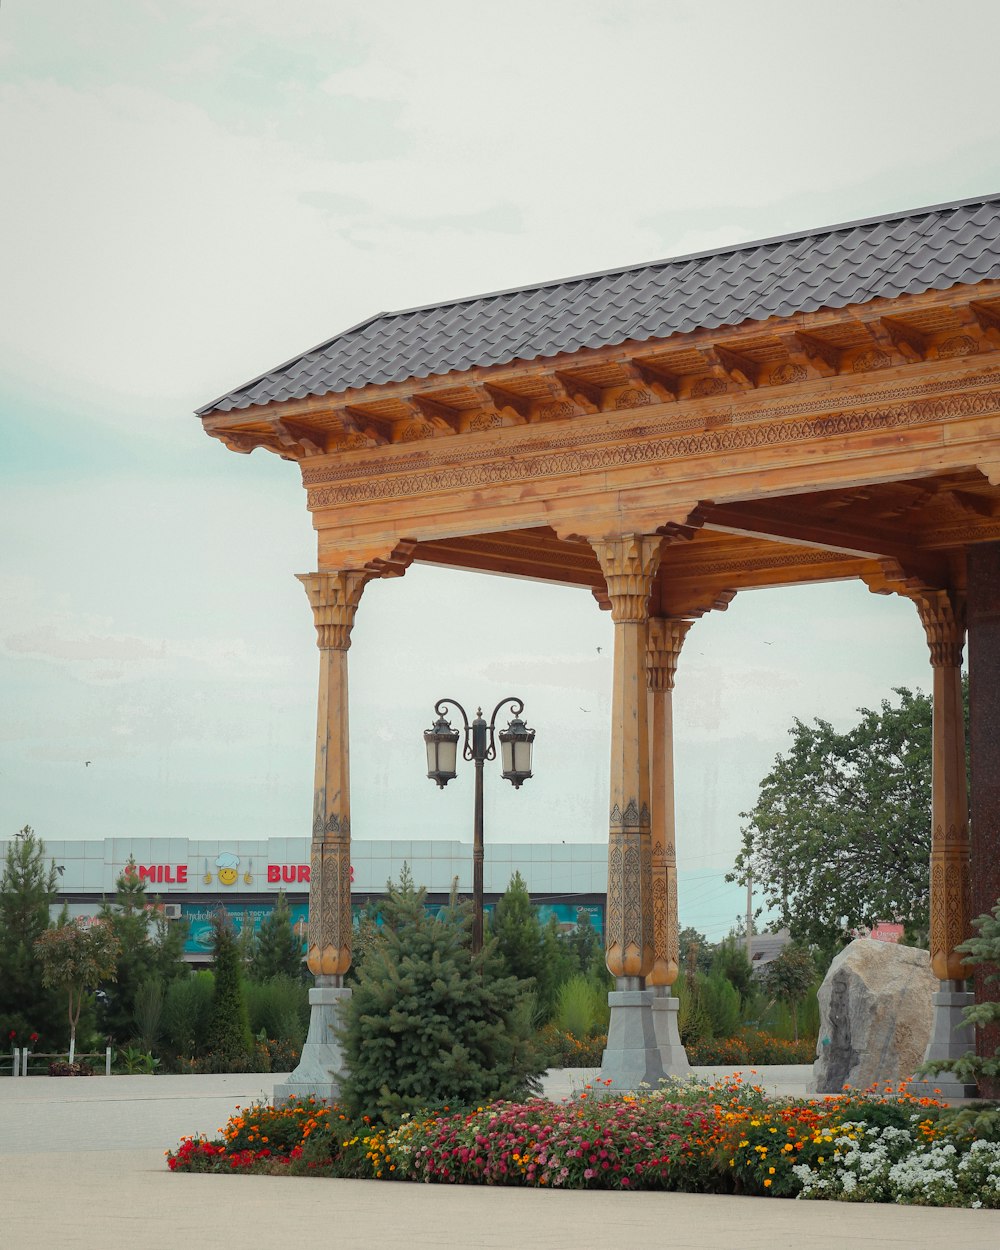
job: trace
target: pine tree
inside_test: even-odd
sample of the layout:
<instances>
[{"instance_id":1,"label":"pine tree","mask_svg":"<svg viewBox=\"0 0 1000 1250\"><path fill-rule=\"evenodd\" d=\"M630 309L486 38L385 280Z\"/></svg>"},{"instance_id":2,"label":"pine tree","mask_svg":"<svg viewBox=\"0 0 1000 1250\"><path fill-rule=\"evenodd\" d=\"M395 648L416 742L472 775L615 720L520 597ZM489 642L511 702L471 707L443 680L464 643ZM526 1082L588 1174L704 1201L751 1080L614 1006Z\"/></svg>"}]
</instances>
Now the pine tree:
<instances>
[{"instance_id":1,"label":"pine tree","mask_svg":"<svg viewBox=\"0 0 1000 1250\"><path fill-rule=\"evenodd\" d=\"M242 981L242 970L237 938L227 914L220 909L213 919L214 985L207 1040L207 1067L214 1072L246 1072L254 1069L253 1043Z\"/></svg>"},{"instance_id":2,"label":"pine tree","mask_svg":"<svg viewBox=\"0 0 1000 1250\"><path fill-rule=\"evenodd\" d=\"M407 869L398 884L389 883L380 941L371 948L359 971L358 983L347 1006L342 1037L348 1074L341 1090L348 1105L359 1114L380 1115L388 1121L401 1114L444 1105L467 1106L494 1099L515 1099L537 1091L537 1078L544 1066L534 1046L524 983L508 973L492 941L477 955L471 953L471 909L455 902L438 916L429 916L424 906L425 890L415 888Z\"/></svg>"},{"instance_id":3,"label":"pine tree","mask_svg":"<svg viewBox=\"0 0 1000 1250\"><path fill-rule=\"evenodd\" d=\"M46 862L44 842L26 825L7 846L4 870L0 883L0 1037L7 1038L14 1033L13 1044L38 1050L56 1046L64 1033L64 999L59 992L43 985L41 960L34 946L36 939L48 928L51 904L57 899L57 876L54 860ZM32 1032L40 1035L34 1044L30 1039Z\"/></svg>"},{"instance_id":4,"label":"pine tree","mask_svg":"<svg viewBox=\"0 0 1000 1250\"><path fill-rule=\"evenodd\" d=\"M594 980L603 981L606 970L604 945L592 922L590 913L582 908L578 911L576 927L566 940L578 972Z\"/></svg>"},{"instance_id":5,"label":"pine tree","mask_svg":"<svg viewBox=\"0 0 1000 1250\"><path fill-rule=\"evenodd\" d=\"M263 982L278 976L286 976L301 980L303 967L301 939L294 933L291 920L291 911L283 891L278 894L274 909L262 922L257 933L255 945L248 967L248 974L255 982Z\"/></svg>"},{"instance_id":6,"label":"pine tree","mask_svg":"<svg viewBox=\"0 0 1000 1250\"><path fill-rule=\"evenodd\" d=\"M534 987L539 1021L549 1020L554 1012L560 984L572 974L572 966L560 944L559 935L553 925L542 925L521 873L515 873L505 891L496 902L490 930L496 941L496 947L510 974Z\"/></svg>"}]
</instances>

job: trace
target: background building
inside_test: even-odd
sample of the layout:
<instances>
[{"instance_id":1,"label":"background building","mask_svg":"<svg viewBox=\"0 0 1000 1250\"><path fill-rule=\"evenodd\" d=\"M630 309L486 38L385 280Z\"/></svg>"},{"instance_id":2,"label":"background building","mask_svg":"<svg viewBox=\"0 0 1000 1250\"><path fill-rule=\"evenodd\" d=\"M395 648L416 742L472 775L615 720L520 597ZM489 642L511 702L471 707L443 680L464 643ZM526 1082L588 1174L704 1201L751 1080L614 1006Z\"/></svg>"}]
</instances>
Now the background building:
<instances>
[{"instance_id":1,"label":"background building","mask_svg":"<svg viewBox=\"0 0 1000 1250\"><path fill-rule=\"evenodd\" d=\"M107 838L100 840L46 841L46 855L56 863L60 900L55 912L65 903L72 917L95 915L103 898L113 899L117 879L132 859L151 899L157 899L169 919L188 922L186 956L193 962L209 958L212 913L223 906L238 930L250 922L257 928L283 890L304 936L308 909L310 838L194 841L183 838L144 839ZM484 870L484 894L487 911L506 888L513 874L519 870L544 921L552 915L561 926L573 927L582 908L587 911L595 928L603 935L607 877L607 849L603 844L555 843L495 844L487 846ZM417 884L426 887L430 905L446 903L456 878L459 895L472 896L472 847L459 841L352 841L352 896L356 910L384 895L387 880L396 880L407 863ZM0 857L6 854L6 842L0 842Z\"/></svg>"}]
</instances>

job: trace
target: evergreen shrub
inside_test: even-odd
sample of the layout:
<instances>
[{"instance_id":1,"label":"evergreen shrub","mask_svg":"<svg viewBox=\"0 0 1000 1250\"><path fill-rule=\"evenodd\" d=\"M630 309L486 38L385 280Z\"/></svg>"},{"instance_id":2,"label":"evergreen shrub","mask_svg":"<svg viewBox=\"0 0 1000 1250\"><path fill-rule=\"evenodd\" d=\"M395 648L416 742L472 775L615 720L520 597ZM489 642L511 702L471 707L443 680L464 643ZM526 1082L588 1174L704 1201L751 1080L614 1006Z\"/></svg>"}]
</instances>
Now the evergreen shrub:
<instances>
[{"instance_id":1,"label":"evergreen shrub","mask_svg":"<svg viewBox=\"0 0 1000 1250\"><path fill-rule=\"evenodd\" d=\"M426 1108L475 1105L491 1099L514 1099L536 1091L545 1063L535 1043L527 986L516 977L508 975L494 943L488 942L477 956L471 953L471 908L454 902L433 917L424 908L425 890L416 888L405 865L399 884L388 883L381 936L358 969L358 982L346 1007L342 1036L347 1074L341 1091L346 1104L357 1113L385 1119Z\"/></svg>"},{"instance_id":2,"label":"evergreen shrub","mask_svg":"<svg viewBox=\"0 0 1000 1250\"><path fill-rule=\"evenodd\" d=\"M249 1020L243 986L241 961L236 937L228 917L220 911L213 921L214 973L213 994L202 1070L213 1072L252 1072L258 1065Z\"/></svg>"}]
</instances>

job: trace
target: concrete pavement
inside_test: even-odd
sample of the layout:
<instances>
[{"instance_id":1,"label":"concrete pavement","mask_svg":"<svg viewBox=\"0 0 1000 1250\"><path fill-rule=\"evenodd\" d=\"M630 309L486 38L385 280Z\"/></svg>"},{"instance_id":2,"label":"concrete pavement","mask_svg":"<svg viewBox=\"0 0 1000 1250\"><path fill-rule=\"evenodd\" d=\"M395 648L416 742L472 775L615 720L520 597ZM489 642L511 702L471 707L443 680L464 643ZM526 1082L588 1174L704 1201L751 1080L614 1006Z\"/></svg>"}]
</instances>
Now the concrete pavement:
<instances>
[{"instance_id":1,"label":"concrete pavement","mask_svg":"<svg viewBox=\"0 0 1000 1250\"><path fill-rule=\"evenodd\" d=\"M307 1179L173 1175L166 1170L162 1153L185 1133L215 1134L235 1106L269 1094L275 1077L249 1076L186 1076L0 1079L0 1249L5 1250L135 1250L197 1245L263 1247L287 1243L350 1246L492 1248L536 1250L628 1250L658 1246L679 1250L781 1250L785 1247L933 1250L950 1241L966 1250L996 1250L1000 1245L1000 1213L668 1194L572 1193ZM795 1070L759 1069L765 1087L800 1083ZM581 1078L559 1072L546 1083L553 1097Z\"/></svg>"}]
</instances>

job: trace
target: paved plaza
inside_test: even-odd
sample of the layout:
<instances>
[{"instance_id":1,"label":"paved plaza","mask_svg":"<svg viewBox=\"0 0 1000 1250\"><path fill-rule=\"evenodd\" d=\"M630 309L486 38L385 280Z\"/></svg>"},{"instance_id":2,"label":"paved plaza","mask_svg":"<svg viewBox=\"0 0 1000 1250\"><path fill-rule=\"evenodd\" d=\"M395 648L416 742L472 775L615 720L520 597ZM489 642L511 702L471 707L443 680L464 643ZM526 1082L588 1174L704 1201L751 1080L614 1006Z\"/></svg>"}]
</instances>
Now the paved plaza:
<instances>
[{"instance_id":1,"label":"paved plaza","mask_svg":"<svg viewBox=\"0 0 1000 1250\"><path fill-rule=\"evenodd\" d=\"M784 1247L920 1250L952 1243L966 1250L996 1250L1000 1243L1000 1213L667 1194L589 1193L239 1176L173 1175L167 1171L162 1153L185 1133L215 1134L235 1106L268 1095L275 1076L223 1076L96 1077L83 1080L38 1078L0 1080L0 1247L4 1250L121 1250L153 1250L200 1245L254 1247L315 1244L331 1247L518 1247L527 1250L626 1250L660 1246L678 1250L779 1250ZM759 1069L761 1083L776 1092L802 1093L810 1068ZM586 1073L552 1073L546 1091L556 1098L586 1080Z\"/></svg>"}]
</instances>

